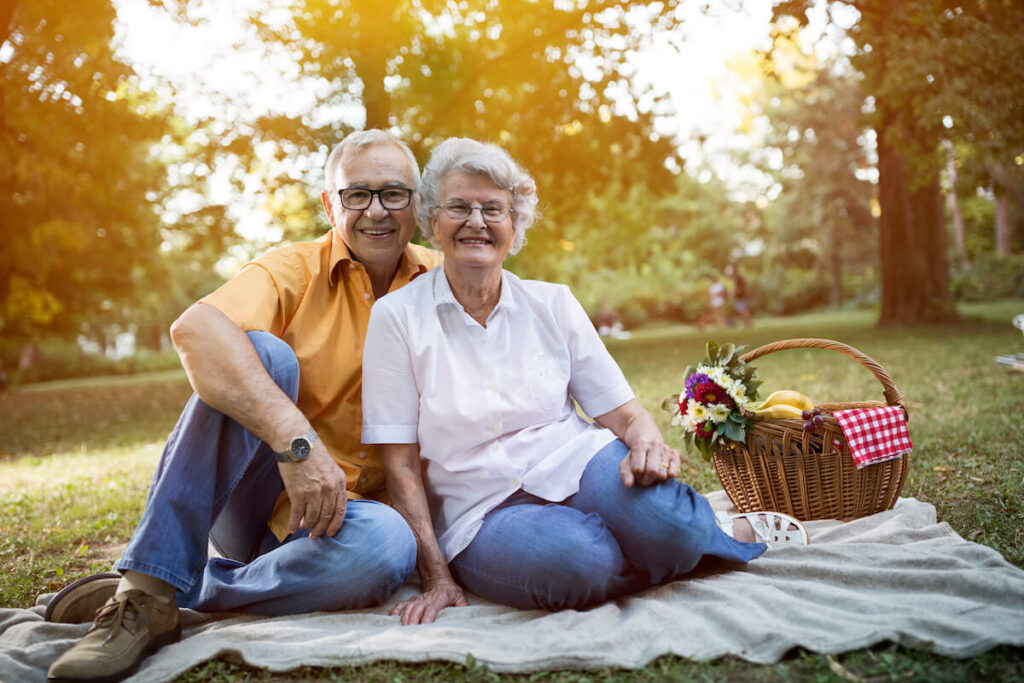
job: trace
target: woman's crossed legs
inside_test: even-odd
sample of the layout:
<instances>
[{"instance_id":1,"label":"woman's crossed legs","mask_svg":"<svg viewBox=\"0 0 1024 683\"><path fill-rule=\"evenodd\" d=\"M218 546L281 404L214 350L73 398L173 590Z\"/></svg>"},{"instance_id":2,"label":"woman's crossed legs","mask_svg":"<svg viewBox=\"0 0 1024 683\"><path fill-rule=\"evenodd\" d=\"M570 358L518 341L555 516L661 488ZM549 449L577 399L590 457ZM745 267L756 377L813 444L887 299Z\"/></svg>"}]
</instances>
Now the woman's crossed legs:
<instances>
[{"instance_id":1,"label":"woman's crossed legs","mask_svg":"<svg viewBox=\"0 0 1024 683\"><path fill-rule=\"evenodd\" d=\"M766 550L763 544L737 542L719 529L708 501L686 484L671 480L649 487L624 487L617 468L629 450L617 439L596 454L586 468L577 494L560 503L551 503L520 490L488 514L472 543L450 563L454 576L470 591L489 600L525 609L536 608L550 609L587 608L688 573L706 555L746 563Z\"/></svg>"}]
</instances>

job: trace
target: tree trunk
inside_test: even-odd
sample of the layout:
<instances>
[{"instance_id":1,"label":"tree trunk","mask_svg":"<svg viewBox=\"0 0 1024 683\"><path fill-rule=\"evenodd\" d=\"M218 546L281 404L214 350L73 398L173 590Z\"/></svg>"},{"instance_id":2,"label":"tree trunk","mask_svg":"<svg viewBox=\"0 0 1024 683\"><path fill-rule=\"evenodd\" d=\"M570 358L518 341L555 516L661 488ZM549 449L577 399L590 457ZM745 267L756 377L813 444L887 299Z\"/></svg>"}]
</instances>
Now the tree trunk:
<instances>
[{"instance_id":1,"label":"tree trunk","mask_svg":"<svg viewBox=\"0 0 1024 683\"><path fill-rule=\"evenodd\" d=\"M367 54L364 58L356 62L356 71L363 85L362 99L365 107L366 117L364 129L378 128L386 130L390 124L389 117L391 105L391 97L385 88L384 81L386 74L386 57Z\"/></svg>"},{"instance_id":2,"label":"tree trunk","mask_svg":"<svg viewBox=\"0 0 1024 683\"><path fill-rule=\"evenodd\" d=\"M946 204L949 211L952 227L954 254L959 265L963 267L966 263L965 228L963 215L959 203L956 188L957 175L955 153L952 143L948 140L944 140L943 143L947 156L946 168L949 185L946 194Z\"/></svg>"},{"instance_id":3,"label":"tree trunk","mask_svg":"<svg viewBox=\"0 0 1024 683\"><path fill-rule=\"evenodd\" d=\"M885 129L877 131L879 164L880 248L882 304L879 324L884 325L906 325L955 319L955 312L950 291L946 249L947 241L937 172L924 182L912 184L906 162L886 139Z\"/></svg>"},{"instance_id":4,"label":"tree trunk","mask_svg":"<svg viewBox=\"0 0 1024 683\"><path fill-rule=\"evenodd\" d=\"M1008 192L1001 192L997 191L995 199L996 200L995 223L995 250L998 255L1006 256L1010 254L1012 250L1011 243L1011 237L1012 233L1011 224L1011 212L1010 208L1011 202L1011 198Z\"/></svg>"}]
</instances>

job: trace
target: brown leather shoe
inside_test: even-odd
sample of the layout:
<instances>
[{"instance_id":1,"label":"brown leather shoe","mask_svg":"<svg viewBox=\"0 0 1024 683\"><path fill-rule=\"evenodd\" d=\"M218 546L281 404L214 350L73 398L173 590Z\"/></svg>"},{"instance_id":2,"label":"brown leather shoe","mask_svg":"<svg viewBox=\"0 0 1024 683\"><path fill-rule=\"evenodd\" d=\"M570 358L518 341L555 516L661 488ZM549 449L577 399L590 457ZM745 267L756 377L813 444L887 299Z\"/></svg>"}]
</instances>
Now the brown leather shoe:
<instances>
[{"instance_id":1,"label":"brown leather shoe","mask_svg":"<svg viewBox=\"0 0 1024 683\"><path fill-rule=\"evenodd\" d=\"M113 596L97 613L94 624L82 639L53 663L48 672L48 682L53 683L111 683L122 680L135 672L145 658L163 646L179 640L181 629L178 609L174 601L166 603L141 591L131 590Z\"/></svg>"},{"instance_id":2,"label":"brown leather shoe","mask_svg":"<svg viewBox=\"0 0 1024 683\"><path fill-rule=\"evenodd\" d=\"M106 572L88 576L71 583L65 587L52 598L45 611L45 620L54 623L87 623L93 621L96 615L96 611L106 603L108 599L114 595L121 578L119 573Z\"/></svg>"}]
</instances>

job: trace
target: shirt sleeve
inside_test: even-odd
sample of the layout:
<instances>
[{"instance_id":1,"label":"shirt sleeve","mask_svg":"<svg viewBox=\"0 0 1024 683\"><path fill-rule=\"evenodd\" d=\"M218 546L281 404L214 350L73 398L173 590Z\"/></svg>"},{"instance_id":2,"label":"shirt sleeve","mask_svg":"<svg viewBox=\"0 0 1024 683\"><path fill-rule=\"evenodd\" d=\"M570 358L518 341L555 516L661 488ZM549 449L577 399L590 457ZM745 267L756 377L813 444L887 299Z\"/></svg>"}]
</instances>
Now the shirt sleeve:
<instances>
[{"instance_id":1,"label":"shirt sleeve","mask_svg":"<svg viewBox=\"0 0 1024 683\"><path fill-rule=\"evenodd\" d=\"M377 302L371 310L363 354L362 404L363 420L361 439L364 444L395 443L417 443L417 432L419 413L419 394L413 369L407 329L395 308L387 305L385 298Z\"/></svg>"},{"instance_id":2,"label":"shirt sleeve","mask_svg":"<svg viewBox=\"0 0 1024 683\"><path fill-rule=\"evenodd\" d=\"M621 370L608 351L583 308L571 293L567 287L560 287L558 306L561 325L566 334L570 355L570 371L569 392L588 416L597 417L617 408L634 398L634 394Z\"/></svg>"},{"instance_id":3,"label":"shirt sleeve","mask_svg":"<svg viewBox=\"0 0 1024 683\"><path fill-rule=\"evenodd\" d=\"M223 313L244 331L266 331L280 337L301 300L306 288L306 281L300 268L292 267L285 258L266 258L246 264L238 274L212 293L203 298L202 302L213 306Z\"/></svg>"}]
</instances>

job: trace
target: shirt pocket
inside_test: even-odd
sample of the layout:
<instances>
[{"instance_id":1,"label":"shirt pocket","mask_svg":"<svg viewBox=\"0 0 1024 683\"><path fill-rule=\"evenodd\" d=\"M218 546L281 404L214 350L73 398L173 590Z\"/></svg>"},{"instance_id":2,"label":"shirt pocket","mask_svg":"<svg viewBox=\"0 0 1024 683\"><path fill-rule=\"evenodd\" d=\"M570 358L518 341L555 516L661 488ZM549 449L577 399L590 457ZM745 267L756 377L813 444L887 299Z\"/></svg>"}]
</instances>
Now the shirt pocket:
<instances>
[{"instance_id":1,"label":"shirt pocket","mask_svg":"<svg viewBox=\"0 0 1024 683\"><path fill-rule=\"evenodd\" d=\"M530 353L523 361L522 375L532 407L547 413L548 418L556 415L564 406L568 396L569 368L569 360L542 352Z\"/></svg>"}]
</instances>

